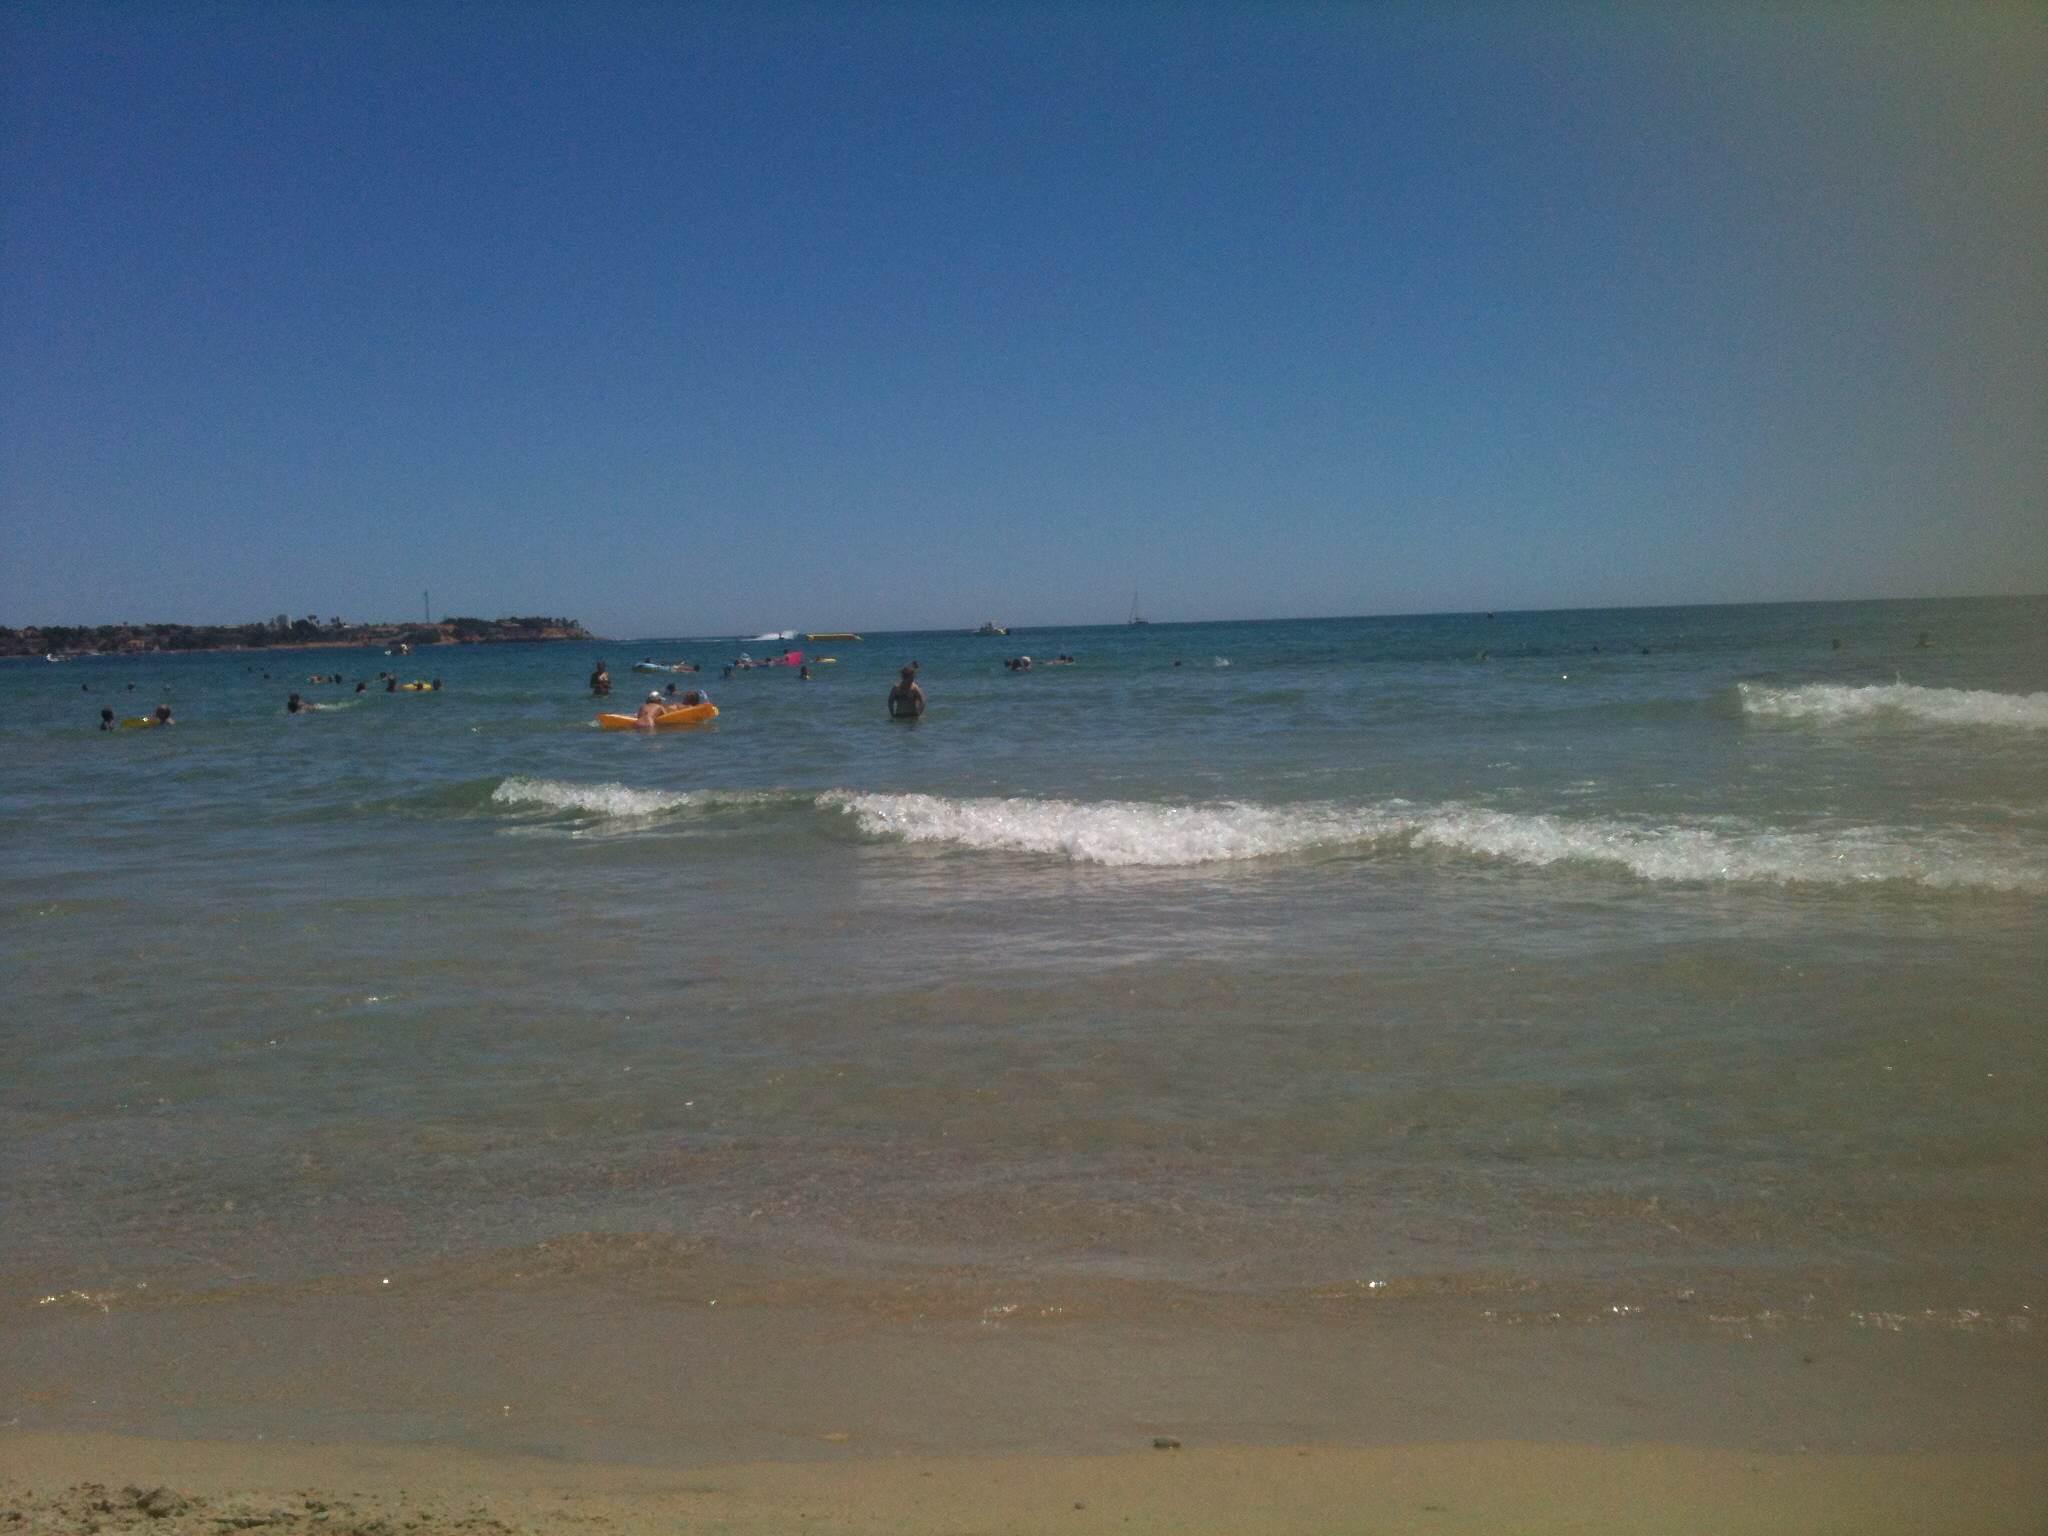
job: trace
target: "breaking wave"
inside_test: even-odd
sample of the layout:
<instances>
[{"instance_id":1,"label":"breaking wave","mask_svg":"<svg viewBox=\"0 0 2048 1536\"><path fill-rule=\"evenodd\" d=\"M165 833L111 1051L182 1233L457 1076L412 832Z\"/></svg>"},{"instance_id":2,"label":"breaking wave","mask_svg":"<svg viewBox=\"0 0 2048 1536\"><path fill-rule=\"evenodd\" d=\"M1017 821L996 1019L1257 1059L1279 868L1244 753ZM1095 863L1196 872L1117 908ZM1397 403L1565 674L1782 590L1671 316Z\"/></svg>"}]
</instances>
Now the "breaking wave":
<instances>
[{"instance_id":1,"label":"breaking wave","mask_svg":"<svg viewBox=\"0 0 2048 1536\"><path fill-rule=\"evenodd\" d=\"M1991 726L2033 730L2048 729L2048 692L2013 694L1992 691L1931 688L1904 684L1855 686L1816 684L1779 688L1743 683L1737 685L1744 710L1756 716L1816 720L1827 723L1890 715L1949 726Z\"/></svg>"},{"instance_id":2,"label":"breaking wave","mask_svg":"<svg viewBox=\"0 0 2048 1536\"><path fill-rule=\"evenodd\" d=\"M2048 892L2048 854L1977 833L1864 826L1807 830L1506 812L1455 802L1427 805L1397 800L1365 805L1215 803L1183 806L1127 801L1080 802L1022 797L956 798L917 793L651 790L617 784L514 777L499 782L487 797L492 807L629 823L683 812L799 831L809 821L814 835L849 819L857 836L985 853L1035 855L1102 867L1168 869L1303 856L1447 856L1535 868L1602 868L1658 883L1764 883L1842 886L1894 882L1941 889Z\"/></svg>"},{"instance_id":3,"label":"breaking wave","mask_svg":"<svg viewBox=\"0 0 2048 1536\"><path fill-rule=\"evenodd\" d=\"M626 784L576 784L565 778L505 778L492 793L492 804L530 811L553 811L629 819L667 814L671 811L727 811L779 805L809 805L810 795L788 795L774 791L747 791L743 788L632 788Z\"/></svg>"},{"instance_id":4,"label":"breaking wave","mask_svg":"<svg viewBox=\"0 0 2048 1536\"><path fill-rule=\"evenodd\" d=\"M1440 851L1538 868L1566 864L1607 866L1656 882L1755 882L1845 885L1892 881L1942 888L2029 891L2048 889L2048 865L1976 841L1867 828L1795 833L1765 828L1738 832L1702 827L1498 812L1458 804L1270 807L1242 804L1177 807L1128 802L1081 803L1030 799L951 799L926 795L835 792L817 802L852 817L867 835L980 850L1041 854L1105 866L1170 868L1325 851Z\"/></svg>"}]
</instances>

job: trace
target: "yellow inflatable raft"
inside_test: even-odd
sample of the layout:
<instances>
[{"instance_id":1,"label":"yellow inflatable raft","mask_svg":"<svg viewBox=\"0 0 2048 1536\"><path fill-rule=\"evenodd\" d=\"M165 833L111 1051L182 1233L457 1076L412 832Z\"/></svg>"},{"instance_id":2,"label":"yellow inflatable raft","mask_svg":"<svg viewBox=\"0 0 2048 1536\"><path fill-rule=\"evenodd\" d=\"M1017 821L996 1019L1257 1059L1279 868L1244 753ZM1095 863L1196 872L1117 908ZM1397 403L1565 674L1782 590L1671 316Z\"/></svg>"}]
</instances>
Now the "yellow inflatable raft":
<instances>
[{"instance_id":1,"label":"yellow inflatable raft","mask_svg":"<svg viewBox=\"0 0 2048 1536\"><path fill-rule=\"evenodd\" d=\"M705 723L715 718L719 712L715 705L707 703L670 709L656 716L654 723L655 728L663 729ZM596 717L597 722L604 730L632 730L638 728L637 716L605 712Z\"/></svg>"}]
</instances>

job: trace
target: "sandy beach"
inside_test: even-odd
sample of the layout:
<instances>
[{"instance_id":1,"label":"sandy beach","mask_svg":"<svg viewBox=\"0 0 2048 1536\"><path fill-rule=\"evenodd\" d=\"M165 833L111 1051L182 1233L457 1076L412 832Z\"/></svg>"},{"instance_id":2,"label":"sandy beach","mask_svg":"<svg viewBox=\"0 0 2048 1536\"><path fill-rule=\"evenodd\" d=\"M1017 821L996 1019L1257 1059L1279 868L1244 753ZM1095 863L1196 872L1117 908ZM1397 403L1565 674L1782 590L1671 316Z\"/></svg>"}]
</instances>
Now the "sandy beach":
<instances>
[{"instance_id":1,"label":"sandy beach","mask_svg":"<svg viewBox=\"0 0 2048 1536\"><path fill-rule=\"evenodd\" d=\"M23 1533L146 1530L171 1536L237 1531L548 1533L992 1532L1383 1533L1811 1532L2016 1533L2040 1531L2048 1457L2036 1455L1796 1455L1676 1447L1498 1443L1381 1447L1182 1447L1105 1456L858 1459L827 1464L751 1462L666 1470L352 1444L270 1446L73 1435L0 1439L0 1522Z\"/></svg>"},{"instance_id":2,"label":"sandy beach","mask_svg":"<svg viewBox=\"0 0 2048 1536\"><path fill-rule=\"evenodd\" d=\"M2044 1379L2030 1329L1964 1330L1927 1321L1849 1328L1774 1320L1653 1327L1592 1318L1476 1322L1468 1305L1421 1298L1300 1312L1175 1309L1162 1316L1010 1307L775 1302L725 1290L723 1307L612 1293L597 1307L554 1289L413 1299L382 1288L235 1305L52 1306L0 1334L0 1376L10 1383L0 1447L0 1520L15 1531L640 1532L1660 1532L2038 1532L2048 1517L2048 1456L2039 1445Z\"/></svg>"}]
</instances>

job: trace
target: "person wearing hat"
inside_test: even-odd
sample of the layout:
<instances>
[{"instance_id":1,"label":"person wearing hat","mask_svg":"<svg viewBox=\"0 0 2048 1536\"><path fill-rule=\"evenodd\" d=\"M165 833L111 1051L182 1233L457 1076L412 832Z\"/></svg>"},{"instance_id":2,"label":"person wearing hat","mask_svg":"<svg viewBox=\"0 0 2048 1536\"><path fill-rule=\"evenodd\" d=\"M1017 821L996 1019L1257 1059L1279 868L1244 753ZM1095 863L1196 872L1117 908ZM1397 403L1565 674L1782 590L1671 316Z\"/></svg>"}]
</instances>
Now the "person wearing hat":
<instances>
[{"instance_id":1,"label":"person wearing hat","mask_svg":"<svg viewBox=\"0 0 2048 1536\"><path fill-rule=\"evenodd\" d=\"M650 691L637 714L635 722L636 727L642 729L653 729L659 716L674 706L670 702L665 700L659 690Z\"/></svg>"}]
</instances>

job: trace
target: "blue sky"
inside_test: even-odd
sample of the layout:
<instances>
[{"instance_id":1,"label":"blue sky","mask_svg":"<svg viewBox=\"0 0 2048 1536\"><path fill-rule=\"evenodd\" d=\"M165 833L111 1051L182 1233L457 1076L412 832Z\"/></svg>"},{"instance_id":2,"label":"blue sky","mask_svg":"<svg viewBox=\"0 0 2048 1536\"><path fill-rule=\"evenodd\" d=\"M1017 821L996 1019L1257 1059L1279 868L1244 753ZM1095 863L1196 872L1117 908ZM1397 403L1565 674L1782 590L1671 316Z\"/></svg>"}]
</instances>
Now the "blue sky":
<instances>
[{"instance_id":1,"label":"blue sky","mask_svg":"<svg viewBox=\"0 0 2048 1536\"><path fill-rule=\"evenodd\" d=\"M0 11L0 624L418 613L566 613L614 635L1121 621L1136 591L1155 620L2048 590L2048 14L2038 7L921 5L20 5Z\"/></svg>"}]
</instances>

